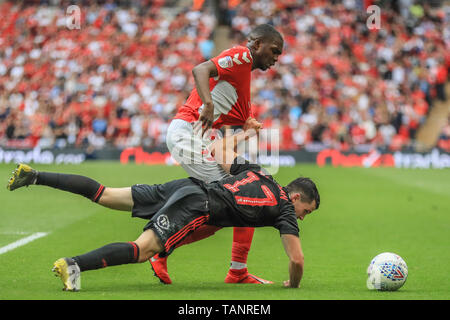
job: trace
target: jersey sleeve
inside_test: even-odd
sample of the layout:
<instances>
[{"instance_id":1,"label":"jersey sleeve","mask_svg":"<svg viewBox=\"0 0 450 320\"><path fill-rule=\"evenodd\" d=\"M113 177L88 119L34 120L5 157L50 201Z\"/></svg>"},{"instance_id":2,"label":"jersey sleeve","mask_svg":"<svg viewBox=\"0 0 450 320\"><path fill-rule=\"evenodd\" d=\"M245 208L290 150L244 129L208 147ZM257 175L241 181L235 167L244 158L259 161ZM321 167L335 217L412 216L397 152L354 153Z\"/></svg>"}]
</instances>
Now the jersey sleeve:
<instances>
[{"instance_id":1,"label":"jersey sleeve","mask_svg":"<svg viewBox=\"0 0 450 320\"><path fill-rule=\"evenodd\" d=\"M237 46L226 50L217 56L211 59L211 60L216 66L218 73L219 78L239 86L240 81L243 79L242 75L244 72L251 73L252 64L253 62L249 49L246 47L241 46Z\"/></svg>"},{"instance_id":2,"label":"jersey sleeve","mask_svg":"<svg viewBox=\"0 0 450 320\"><path fill-rule=\"evenodd\" d=\"M275 222L274 227L280 231L280 235L285 234L291 234L299 237L299 229L295 212L293 205L290 203L284 203L281 208L281 212L278 219Z\"/></svg>"}]
</instances>

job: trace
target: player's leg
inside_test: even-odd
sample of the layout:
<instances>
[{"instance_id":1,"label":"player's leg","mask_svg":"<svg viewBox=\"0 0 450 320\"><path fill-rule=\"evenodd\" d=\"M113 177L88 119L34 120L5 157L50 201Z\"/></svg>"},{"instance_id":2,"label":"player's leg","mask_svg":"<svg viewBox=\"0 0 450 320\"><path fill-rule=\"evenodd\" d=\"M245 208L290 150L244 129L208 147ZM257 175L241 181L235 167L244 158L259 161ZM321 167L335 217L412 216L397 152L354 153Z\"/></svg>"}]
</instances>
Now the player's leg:
<instances>
[{"instance_id":1,"label":"player's leg","mask_svg":"<svg viewBox=\"0 0 450 320\"><path fill-rule=\"evenodd\" d=\"M166 138L167 146L172 156L185 170L190 176L204 181L208 179L208 181L218 180L227 174L225 171L221 170L215 161L205 159L204 151L206 147L203 140L195 134L191 123L178 119L174 119L171 123L168 129ZM162 283L167 284L171 284L172 282L168 273L167 262L167 257L161 257L157 255L149 260L155 276L159 278ZM186 237L185 240L177 245L180 246L206 238L214 234L219 228L205 225L199 228L193 233Z\"/></svg>"},{"instance_id":2,"label":"player's leg","mask_svg":"<svg viewBox=\"0 0 450 320\"><path fill-rule=\"evenodd\" d=\"M103 193L99 198L97 202L101 205L112 209L126 211L131 211L134 203L133 204L132 192L131 187L119 188L114 188L106 187L103 192Z\"/></svg>"},{"instance_id":3,"label":"player's leg","mask_svg":"<svg viewBox=\"0 0 450 320\"><path fill-rule=\"evenodd\" d=\"M272 282L260 278L248 273L247 264L248 253L250 249L254 232L254 228L235 227L233 230L233 237L231 259L229 271L225 279L225 283L259 283L263 284L272 283ZM250 158L256 159L256 153L252 152L257 150L257 146L255 146L249 150Z\"/></svg>"},{"instance_id":4,"label":"player's leg","mask_svg":"<svg viewBox=\"0 0 450 320\"><path fill-rule=\"evenodd\" d=\"M167 284L171 284L172 281L168 273L167 261L167 257L161 257L157 254L151 257L149 261L155 276L158 277L161 283ZM210 225L203 225L196 230L185 238L180 243L176 245L176 248L180 247L184 245L199 241L203 239L207 238L215 234L215 232L222 228Z\"/></svg>"},{"instance_id":5,"label":"player's leg","mask_svg":"<svg viewBox=\"0 0 450 320\"><path fill-rule=\"evenodd\" d=\"M254 228L235 227L233 230L233 238L231 260L230 268L227 275L225 279L225 283L246 283L265 284L269 284L274 283L248 273L247 264L248 253L250 249L253 237L254 232Z\"/></svg>"},{"instance_id":6,"label":"player's leg","mask_svg":"<svg viewBox=\"0 0 450 320\"><path fill-rule=\"evenodd\" d=\"M229 271L225 279L225 283L245 283L270 284L274 282L263 279L249 273L247 267L247 257L251 245L254 228L234 228L232 250L232 257ZM155 255L150 260L154 273L160 280L163 284L171 284L172 282L168 273L167 262L167 257L160 257L159 255ZM213 235L218 229L217 227L205 225L197 230L180 243L177 247L207 238Z\"/></svg>"},{"instance_id":7,"label":"player's leg","mask_svg":"<svg viewBox=\"0 0 450 320\"><path fill-rule=\"evenodd\" d=\"M194 177L203 181L208 182L222 179L228 175L213 159L205 158L203 151L205 147L204 142L195 135L191 124L181 120L174 120L169 127L166 140L168 148L174 158L180 163L190 176ZM248 253L252 241L254 228L234 228L231 267L225 279L226 283L272 283L248 273L246 265ZM163 283L170 284L171 282L167 269L167 263L166 258L162 258L155 256L150 261L155 274ZM192 234L189 240L191 242L205 238L214 234L216 230L205 228L203 231L200 227L197 231ZM203 233L198 235L195 234L201 232Z\"/></svg>"},{"instance_id":8,"label":"player's leg","mask_svg":"<svg viewBox=\"0 0 450 320\"><path fill-rule=\"evenodd\" d=\"M219 228L211 226L206 226L209 216L208 197L201 187L194 183L189 179L175 181L173 185L166 184L167 189L165 193L171 194L165 204L151 219L146 228L153 228L161 240L165 250L160 254L153 256L149 260L155 276L164 284L171 284L171 280L167 270L167 257L173 250L181 245L191 242L192 238L186 239L191 235L197 234L196 230L201 230L200 235L209 236L215 232ZM139 211L141 207L146 207L145 202L141 202L137 196L136 206L132 211Z\"/></svg>"},{"instance_id":9,"label":"player's leg","mask_svg":"<svg viewBox=\"0 0 450 320\"><path fill-rule=\"evenodd\" d=\"M140 235L136 241L132 242L121 242L109 244L81 255L75 256L71 258L61 258L54 262L52 271L60 278L64 286L63 290L70 291L78 291L81 287L81 272L125 264L146 262L150 257L163 250L160 240L152 229L147 229Z\"/></svg>"},{"instance_id":10,"label":"player's leg","mask_svg":"<svg viewBox=\"0 0 450 320\"><path fill-rule=\"evenodd\" d=\"M130 211L133 205L133 200L131 194L131 188L107 188L103 185L95 180L85 176L72 174L38 171L25 164L19 164L13 173L13 176L9 179L7 188L12 191L24 186L35 185L43 185L80 195L109 208L120 210Z\"/></svg>"}]
</instances>

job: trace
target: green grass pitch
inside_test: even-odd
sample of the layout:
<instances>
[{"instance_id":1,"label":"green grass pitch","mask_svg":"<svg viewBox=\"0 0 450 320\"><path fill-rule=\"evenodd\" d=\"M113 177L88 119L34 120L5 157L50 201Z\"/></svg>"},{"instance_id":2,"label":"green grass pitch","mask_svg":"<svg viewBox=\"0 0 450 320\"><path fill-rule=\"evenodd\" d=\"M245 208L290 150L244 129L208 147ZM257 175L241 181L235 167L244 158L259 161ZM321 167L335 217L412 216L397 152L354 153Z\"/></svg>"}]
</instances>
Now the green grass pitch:
<instances>
[{"instance_id":1,"label":"green grass pitch","mask_svg":"<svg viewBox=\"0 0 450 320\"><path fill-rule=\"evenodd\" d=\"M305 255L305 270L300 290L282 288L282 281L288 279L288 260L282 247L277 229L271 228L257 228L248 260L249 271L256 275L275 281L274 285L230 285L223 282L229 265L231 250L232 228L222 229L211 238L176 249L169 259L169 271L174 284L162 285L153 275L148 263L112 267L83 273L81 281L82 292L62 292L62 285L50 270L53 262L60 257L77 255L115 241L134 241L147 221L131 218L129 214L101 207L79 196L40 186L33 186L10 192L4 187L0 190L0 248L36 232L47 232L45 236L0 255L0 300L25 299L126 299L187 300L231 299L272 300L301 300L306 299L325 300L372 300L376 299L427 300L448 300L450 296L449 268L450 262L450 170L412 170L388 168L340 168L300 165L290 168L281 168L275 177L283 185L299 174L313 178L317 183L321 196L321 208L300 223L302 245ZM161 183L186 176L181 167L126 165L110 162L91 162L76 166L65 165L55 166L35 165L36 169L87 175L110 187L123 187L138 183ZM400 290L395 292L376 292L365 289L366 269L373 256L386 251L395 252L404 258L409 268L408 280ZM0 179L6 182L15 165L1 164Z\"/></svg>"}]
</instances>

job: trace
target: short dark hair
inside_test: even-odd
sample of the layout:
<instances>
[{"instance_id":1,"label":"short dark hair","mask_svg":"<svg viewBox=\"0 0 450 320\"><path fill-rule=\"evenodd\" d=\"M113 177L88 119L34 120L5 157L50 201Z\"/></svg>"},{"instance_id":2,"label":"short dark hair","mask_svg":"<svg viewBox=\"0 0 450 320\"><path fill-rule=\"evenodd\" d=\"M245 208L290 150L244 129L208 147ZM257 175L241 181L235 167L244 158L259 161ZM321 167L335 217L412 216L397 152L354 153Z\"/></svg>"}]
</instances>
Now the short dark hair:
<instances>
[{"instance_id":1,"label":"short dark hair","mask_svg":"<svg viewBox=\"0 0 450 320\"><path fill-rule=\"evenodd\" d=\"M309 178L305 177L299 177L289 183L286 187L289 193L293 192L297 192L302 194L302 201L310 203L314 200L316 201L316 209L318 209L320 205L320 195L317 188L315 183Z\"/></svg>"},{"instance_id":2,"label":"short dark hair","mask_svg":"<svg viewBox=\"0 0 450 320\"><path fill-rule=\"evenodd\" d=\"M268 24L262 24L257 26L251 30L247 37L249 41L259 39L263 41L269 41L277 39L281 40L281 42L285 42L282 36L272 25Z\"/></svg>"}]
</instances>

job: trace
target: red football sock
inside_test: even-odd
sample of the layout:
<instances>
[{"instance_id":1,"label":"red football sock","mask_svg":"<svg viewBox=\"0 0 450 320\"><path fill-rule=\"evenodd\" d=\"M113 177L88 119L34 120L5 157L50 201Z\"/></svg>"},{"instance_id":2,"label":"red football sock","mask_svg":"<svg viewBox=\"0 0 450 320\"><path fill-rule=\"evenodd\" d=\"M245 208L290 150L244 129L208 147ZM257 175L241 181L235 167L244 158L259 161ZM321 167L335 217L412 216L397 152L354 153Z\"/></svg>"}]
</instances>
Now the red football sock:
<instances>
[{"instance_id":1,"label":"red football sock","mask_svg":"<svg viewBox=\"0 0 450 320\"><path fill-rule=\"evenodd\" d=\"M250 249L254 232L254 228L242 227L235 227L233 234L233 239L231 261L232 262L231 269L235 269L239 265L241 268L246 267L248 253Z\"/></svg>"}]
</instances>

